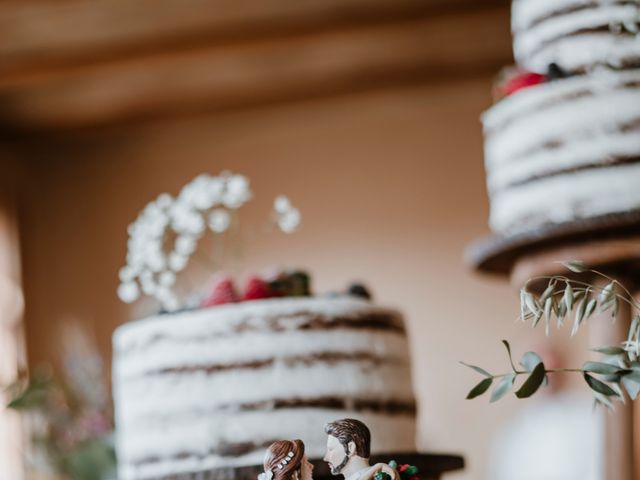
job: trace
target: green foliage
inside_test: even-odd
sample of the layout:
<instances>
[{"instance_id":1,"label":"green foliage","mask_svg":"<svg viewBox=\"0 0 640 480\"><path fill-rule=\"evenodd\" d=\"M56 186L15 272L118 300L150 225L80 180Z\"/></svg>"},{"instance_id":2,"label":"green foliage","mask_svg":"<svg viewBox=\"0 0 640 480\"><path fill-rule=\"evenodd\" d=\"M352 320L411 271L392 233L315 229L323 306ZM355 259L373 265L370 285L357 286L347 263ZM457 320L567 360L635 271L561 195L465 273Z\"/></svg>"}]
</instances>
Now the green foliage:
<instances>
[{"instance_id":1,"label":"green foliage","mask_svg":"<svg viewBox=\"0 0 640 480\"><path fill-rule=\"evenodd\" d=\"M115 470L116 462L115 451L111 445L102 439L96 439L88 441L80 446L71 454L65 459L65 470L69 472L69 476L75 480L103 480L108 476L115 479Z\"/></svg>"},{"instance_id":2,"label":"green foliage","mask_svg":"<svg viewBox=\"0 0 640 480\"><path fill-rule=\"evenodd\" d=\"M595 347L593 351L603 355L602 361L586 361L580 369L567 368L547 370L540 356L534 352L526 352L519 363L523 370L517 369L513 362L511 348L506 340L501 341L507 351L511 373L493 375L483 368L474 365L464 364L486 377L472 389L467 398L472 399L485 393L496 379L500 379L492 393L490 402L499 400L512 390L518 376L527 376L515 395L519 398L527 398L535 394L542 385L546 384L548 375L557 372L580 372L592 392L596 403L612 409L614 399L624 400L625 393L634 401L640 394L640 306L627 289L617 281L595 270L589 269L583 262L571 261L562 264L574 274L588 273L607 281L604 288L561 275L531 279L520 292L520 319L524 322L530 321L534 328L544 319L545 333L549 334L550 326L554 320L558 328L562 328L566 319L573 314L571 336L575 335L586 321L596 314L610 313L613 318L617 317L621 302L631 306L633 317L626 341L620 345ZM539 296L529 290L528 285L531 281L539 281L544 279L548 281L547 286Z\"/></svg>"},{"instance_id":3,"label":"green foliage","mask_svg":"<svg viewBox=\"0 0 640 480\"><path fill-rule=\"evenodd\" d=\"M35 369L31 375L22 372L16 381L6 389L8 401L6 406L36 421L26 423L39 426L31 432L31 447L29 451L34 452L33 458L27 458L28 478L40 478L43 472L52 473L58 478L66 480L112 480L116 478L111 405L102 359L83 331L69 326L67 342L61 347L63 369L54 373L50 367Z\"/></svg>"},{"instance_id":4,"label":"green foliage","mask_svg":"<svg viewBox=\"0 0 640 480\"><path fill-rule=\"evenodd\" d=\"M475 398L485 393L489 388L493 382L493 378L486 378L478 383L469 393L466 398L471 399Z\"/></svg>"},{"instance_id":5,"label":"green foliage","mask_svg":"<svg viewBox=\"0 0 640 480\"><path fill-rule=\"evenodd\" d=\"M516 377L516 373L512 372L505 375L502 379L494 389L491 396L490 401L492 403L498 400L511 391L515 381Z\"/></svg>"},{"instance_id":6,"label":"green foliage","mask_svg":"<svg viewBox=\"0 0 640 480\"><path fill-rule=\"evenodd\" d=\"M52 379L49 373L39 369L30 380L23 376L12 385L7 388L7 392L11 399L6 407L12 409L19 411L25 411L42 407L47 402L47 394L52 384Z\"/></svg>"},{"instance_id":7,"label":"green foliage","mask_svg":"<svg viewBox=\"0 0 640 480\"><path fill-rule=\"evenodd\" d=\"M516 393L517 398L527 398L535 393L539 388L542 384L544 380L546 372L545 367L543 362L537 364L526 380L520 388Z\"/></svg>"},{"instance_id":8,"label":"green foliage","mask_svg":"<svg viewBox=\"0 0 640 480\"><path fill-rule=\"evenodd\" d=\"M474 365L471 365L464 362L460 362L461 364L466 366L470 368L487 377L492 377L492 375L490 373L483 369Z\"/></svg>"}]
</instances>

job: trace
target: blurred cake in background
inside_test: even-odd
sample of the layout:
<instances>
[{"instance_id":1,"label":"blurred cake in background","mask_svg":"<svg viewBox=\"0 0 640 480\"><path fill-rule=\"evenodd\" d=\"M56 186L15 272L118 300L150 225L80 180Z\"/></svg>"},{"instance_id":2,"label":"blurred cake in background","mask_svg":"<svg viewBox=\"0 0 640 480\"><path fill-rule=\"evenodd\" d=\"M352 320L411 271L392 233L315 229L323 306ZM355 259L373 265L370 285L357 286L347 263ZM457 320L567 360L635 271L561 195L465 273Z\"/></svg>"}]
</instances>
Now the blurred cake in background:
<instances>
[{"instance_id":1,"label":"blurred cake in background","mask_svg":"<svg viewBox=\"0 0 640 480\"><path fill-rule=\"evenodd\" d=\"M588 221L597 222L625 221L627 215L640 211L640 109L640 1L514 0L512 15L514 49L518 67L507 72L496 89L499 101L482 116L485 133L485 161L491 209L490 224L495 234L510 236Z\"/></svg>"},{"instance_id":2,"label":"blurred cake in background","mask_svg":"<svg viewBox=\"0 0 640 480\"><path fill-rule=\"evenodd\" d=\"M240 295L230 276L219 276L197 307L183 304L173 287L177 272L168 267L172 252L166 253L167 238L176 237L171 218L174 200L163 196L161 215L152 208L141 216L152 215L156 219L139 221L130 229L131 236L142 235L146 240L130 240L128 262L121 275L120 295L127 301L135 300L140 289L154 295L168 312L119 326L114 335L113 381L120 480L222 478L237 478L234 468L261 464L265 446L281 438L303 438L309 458L319 459L324 455L326 439L322 425L337 418L354 417L366 422L374 433L373 453L415 452L416 406L412 388L408 341L401 313L373 305L364 286L356 286L346 293L323 296L312 296L309 278L304 272L283 272L268 277L251 276ZM217 204L226 191L227 176L213 201L200 198L200 207L189 208L191 235L197 240L206 232L199 227L208 223L214 237L225 229L213 230L210 211L235 210L244 202L231 202L235 208ZM282 196L275 203L275 219L283 231L294 231L299 221L299 212ZM241 181L245 186L234 194L246 200L251 197L247 181ZM148 243L151 231L156 253L149 255L144 245ZM196 247L191 241L180 256L188 258ZM174 274L170 285L162 280L167 272ZM185 267L184 258L176 266ZM233 225L234 220L218 224Z\"/></svg>"}]
</instances>

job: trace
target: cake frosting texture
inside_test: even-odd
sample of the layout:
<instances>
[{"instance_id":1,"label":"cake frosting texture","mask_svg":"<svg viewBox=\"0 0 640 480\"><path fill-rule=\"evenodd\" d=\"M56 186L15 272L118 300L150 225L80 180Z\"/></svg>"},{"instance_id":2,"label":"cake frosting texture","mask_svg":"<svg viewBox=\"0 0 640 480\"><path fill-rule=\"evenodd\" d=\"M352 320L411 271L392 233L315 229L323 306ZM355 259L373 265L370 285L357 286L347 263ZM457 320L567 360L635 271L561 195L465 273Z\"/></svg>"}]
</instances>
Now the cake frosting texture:
<instances>
[{"instance_id":1,"label":"cake frosting texture","mask_svg":"<svg viewBox=\"0 0 640 480\"><path fill-rule=\"evenodd\" d=\"M303 438L310 457L321 458L324 453L326 439L322 427L328 421L344 417L361 418L375 433L372 445L374 452L415 451L415 402L412 389L407 340L402 317L397 311L373 307L369 302L348 297L273 299L227 305L196 311L153 317L124 325L114 333L114 388L120 480L167 478L178 475L260 463L266 446L275 440L283 438Z\"/></svg>"},{"instance_id":2,"label":"cake frosting texture","mask_svg":"<svg viewBox=\"0 0 640 480\"><path fill-rule=\"evenodd\" d=\"M512 27L514 42L514 52L518 64L532 71L545 72L549 64L554 63L558 65L564 70L571 73L590 71L598 67L608 67L619 69L640 67L640 38L637 34L640 23L640 2L636 0L514 0L512 4Z\"/></svg>"},{"instance_id":3,"label":"cake frosting texture","mask_svg":"<svg viewBox=\"0 0 640 480\"><path fill-rule=\"evenodd\" d=\"M493 232L503 237L556 235L593 225L607 225L614 221L621 222L640 211L640 102L640 0L512 0L512 31L517 68L506 70L495 91L503 97L482 115L485 138L485 166L490 204L490 225Z\"/></svg>"},{"instance_id":4,"label":"cake frosting texture","mask_svg":"<svg viewBox=\"0 0 640 480\"><path fill-rule=\"evenodd\" d=\"M549 224L556 224L640 209L640 123L640 69L572 77L522 90L496 104L483 117L485 133L485 160L491 207L490 225L494 231L509 234Z\"/></svg>"}]
</instances>

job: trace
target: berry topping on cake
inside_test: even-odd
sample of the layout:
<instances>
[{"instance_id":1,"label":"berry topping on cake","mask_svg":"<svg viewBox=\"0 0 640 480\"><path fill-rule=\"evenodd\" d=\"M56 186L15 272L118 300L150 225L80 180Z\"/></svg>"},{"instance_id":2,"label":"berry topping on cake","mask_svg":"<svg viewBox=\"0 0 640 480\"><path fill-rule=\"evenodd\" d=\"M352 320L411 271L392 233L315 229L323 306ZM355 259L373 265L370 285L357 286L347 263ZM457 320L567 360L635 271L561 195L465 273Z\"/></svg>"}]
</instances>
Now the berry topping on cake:
<instances>
[{"instance_id":1,"label":"berry topping on cake","mask_svg":"<svg viewBox=\"0 0 640 480\"><path fill-rule=\"evenodd\" d=\"M348 293L349 295L362 298L370 301L372 297L368 289L363 285L358 283L354 283L349 286Z\"/></svg>"},{"instance_id":2,"label":"berry topping on cake","mask_svg":"<svg viewBox=\"0 0 640 480\"><path fill-rule=\"evenodd\" d=\"M282 271L273 276L269 281L269 285L275 296L311 296L310 277L305 271Z\"/></svg>"},{"instance_id":3,"label":"berry topping on cake","mask_svg":"<svg viewBox=\"0 0 640 480\"><path fill-rule=\"evenodd\" d=\"M238 301L239 297L235 288L232 278L228 276L221 276L215 279L210 294L201 302L201 307L205 308L223 304L234 303Z\"/></svg>"},{"instance_id":4,"label":"berry topping on cake","mask_svg":"<svg viewBox=\"0 0 640 480\"><path fill-rule=\"evenodd\" d=\"M274 296L273 292L268 283L264 280L258 276L255 275L248 278L245 287L244 293L242 299L244 301L264 299L269 298Z\"/></svg>"},{"instance_id":5,"label":"berry topping on cake","mask_svg":"<svg viewBox=\"0 0 640 480\"><path fill-rule=\"evenodd\" d=\"M551 63L548 67L547 76L549 81L551 81L564 78L568 75L563 71L559 65L555 63Z\"/></svg>"},{"instance_id":6,"label":"berry topping on cake","mask_svg":"<svg viewBox=\"0 0 640 480\"><path fill-rule=\"evenodd\" d=\"M544 83L550 80L549 76L516 68L510 68L504 70L500 76L494 88L494 96L497 100L511 95L523 89Z\"/></svg>"}]
</instances>

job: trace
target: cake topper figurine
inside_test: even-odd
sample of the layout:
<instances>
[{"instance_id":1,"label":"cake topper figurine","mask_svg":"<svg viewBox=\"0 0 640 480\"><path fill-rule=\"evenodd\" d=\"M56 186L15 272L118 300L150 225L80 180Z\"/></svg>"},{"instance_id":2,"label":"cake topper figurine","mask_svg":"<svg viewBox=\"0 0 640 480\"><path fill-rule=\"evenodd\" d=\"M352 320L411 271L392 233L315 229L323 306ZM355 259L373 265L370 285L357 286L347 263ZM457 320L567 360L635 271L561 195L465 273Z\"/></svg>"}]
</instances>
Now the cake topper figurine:
<instances>
[{"instance_id":1,"label":"cake topper figurine","mask_svg":"<svg viewBox=\"0 0 640 480\"><path fill-rule=\"evenodd\" d=\"M328 465L333 475L343 475L345 480L371 480L380 472L385 473L393 480L399 480L400 476L396 470L385 464L381 463L371 466L369 460L370 454L371 434L369 428L361 421L354 419L342 419L328 423L324 429L327 436L327 448L324 460Z\"/></svg>"},{"instance_id":2,"label":"cake topper figurine","mask_svg":"<svg viewBox=\"0 0 640 480\"><path fill-rule=\"evenodd\" d=\"M267 449L263 463L264 472L258 475L257 480L312 480L313 465L308 460L305 454L305 448L304 443L300 440L287 441L287 440L273 442Z\"/></svg>"}]
</instances>

